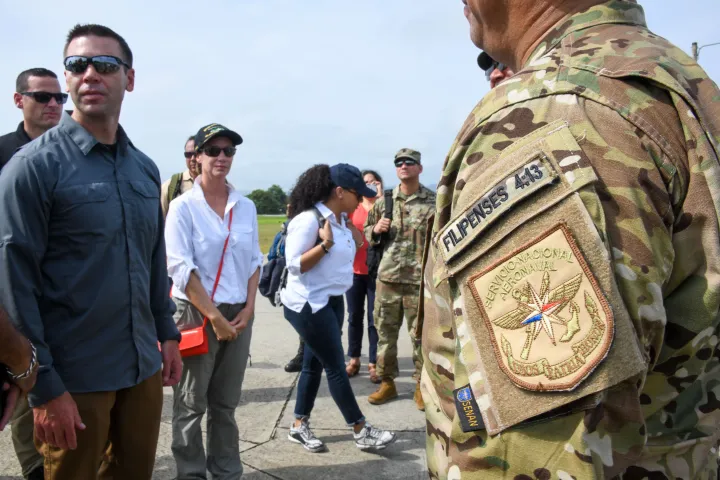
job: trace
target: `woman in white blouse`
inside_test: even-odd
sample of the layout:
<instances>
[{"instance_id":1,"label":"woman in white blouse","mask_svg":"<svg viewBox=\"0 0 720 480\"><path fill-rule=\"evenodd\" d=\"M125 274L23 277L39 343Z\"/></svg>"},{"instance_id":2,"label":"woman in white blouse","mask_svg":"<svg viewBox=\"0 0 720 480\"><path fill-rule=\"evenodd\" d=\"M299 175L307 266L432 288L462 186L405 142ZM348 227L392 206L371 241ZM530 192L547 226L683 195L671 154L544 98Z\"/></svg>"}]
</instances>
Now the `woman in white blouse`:
<instances>
[{"instance_id":1,"label":"woman in white blouse","mask_svg":"<svg viewBox=\"0 0 720 480\"><path fill-rule=\"evenodd\" d=\"M239 434L234 412L240 400L242 384L249 354L256 295L263 257L259 247L256 207L253 203L233 189L226 181L237 146L243 141L240 135L216 123L201 128L195 138L198 163L202 164L202 173L195 181L193 188L170 203L165 232L168 260L168 270L173 282L172 296L178 308L174 318L181 331L203 325L203 319L207 318L208 354L184 357L182 379L174 389L172 449L177 465L178 479L205 478L207 469L214 478L239 479L243 473L239 452ZM202 442L201 421L207 410L208 416L208 449L206 458Z\"/></svg>"},{"instance_id":2,"label":"woman in white blouse","mask_svg":"<svg viewBox=\"0 0 720 480\"><path fill-rule=\"evenodd\" d=\"M376 191L366 185L360 171L351 165L339 164L334 166L316 165L301 175L290 197L290 211L295 213L288 226L285 250L288 272L287 283L281 294L285 317L305 341L303 369L298 382L294 421L291 426L288 438L311 452L319 452L325 449L323 442L315 437L309 426L309 420L319 388L323 370L325 370L331 395L348 425L353 428L356 446L361 449L382 449L397 439L394 433L374 428L365 419L356 401L345 367L341 330L344 314L344 294L353 284L353 264L357 246L363 243L362 233L347 221L347 215L355 210L363 197L376 197Z\"/></svg>"}]
</instances>

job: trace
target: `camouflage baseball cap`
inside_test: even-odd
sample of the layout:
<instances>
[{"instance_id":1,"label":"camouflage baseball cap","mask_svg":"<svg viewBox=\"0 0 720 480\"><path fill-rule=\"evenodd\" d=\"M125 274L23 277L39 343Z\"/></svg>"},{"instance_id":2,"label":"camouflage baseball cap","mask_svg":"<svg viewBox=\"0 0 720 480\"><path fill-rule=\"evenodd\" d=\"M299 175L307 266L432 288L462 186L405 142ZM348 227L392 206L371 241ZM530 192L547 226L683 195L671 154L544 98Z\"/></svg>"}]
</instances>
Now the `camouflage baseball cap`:
<instances>
[{"instance_id":1,"label":"camouflage baseball cap","mask_svg":"<svg viewBox=\"0 0 720 480\"><path fill-rule=\"evenodd\" d=\"M212 123L201 128L197 133L195 137L195 150L198 151L203 147L203 145L213 138L220 136L229 138L235 146L240 145L243 141L242 137L237 133L217 123Z\"/></svg>"},{"instance_id":2,"label":"camouflage baseball cap","mask_svg":"<svg viewBox=\"0 0 720 480\"><path fill-rule=\"evenodd\" d=\"M401 148L396 154L394 158L396 160L400 158L409 158L415 160L419 165L421 162L421 152L408 148Z\"/></svg>"}]
</instances>

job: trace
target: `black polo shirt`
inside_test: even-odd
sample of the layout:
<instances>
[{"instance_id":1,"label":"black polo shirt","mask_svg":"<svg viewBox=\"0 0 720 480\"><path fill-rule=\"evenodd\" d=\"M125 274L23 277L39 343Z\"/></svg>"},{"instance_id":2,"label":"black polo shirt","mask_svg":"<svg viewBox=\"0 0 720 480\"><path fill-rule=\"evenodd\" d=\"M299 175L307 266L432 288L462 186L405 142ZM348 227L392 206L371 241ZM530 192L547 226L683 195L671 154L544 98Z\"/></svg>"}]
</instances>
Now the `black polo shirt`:
<instances>
[{"instance_id":1,"label":"black polo shirt","mask_svg":"<svg viewBox=\"0 0 720 480\"><path fill-rule=\"evenodd\" d=\"M7 163L16 151L19 148L30 142L31 138L27 134L24 129L24 122L20 122L16 131L2 136L0 136L0 170Z\"/></svg>"}]
</instances>

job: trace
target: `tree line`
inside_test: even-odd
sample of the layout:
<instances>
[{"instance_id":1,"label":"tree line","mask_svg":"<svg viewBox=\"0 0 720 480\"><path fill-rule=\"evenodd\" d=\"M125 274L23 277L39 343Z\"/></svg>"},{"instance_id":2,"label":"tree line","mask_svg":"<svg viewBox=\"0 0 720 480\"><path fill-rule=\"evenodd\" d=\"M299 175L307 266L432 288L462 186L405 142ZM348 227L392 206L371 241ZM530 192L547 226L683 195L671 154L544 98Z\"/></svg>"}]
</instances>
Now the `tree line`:
<instances>
[{"instance_id":1,"label":"tree line","mask_svg":"<svg viewBox=\"0 0 720 480\"><path fill-rule=\"evenodd\" d=\"M285 214L288 197L281 187L277 185L273 185L266 190L258 189L254 190L246 197L255 203L258 215Z\"/></svg>"}]
</instances>

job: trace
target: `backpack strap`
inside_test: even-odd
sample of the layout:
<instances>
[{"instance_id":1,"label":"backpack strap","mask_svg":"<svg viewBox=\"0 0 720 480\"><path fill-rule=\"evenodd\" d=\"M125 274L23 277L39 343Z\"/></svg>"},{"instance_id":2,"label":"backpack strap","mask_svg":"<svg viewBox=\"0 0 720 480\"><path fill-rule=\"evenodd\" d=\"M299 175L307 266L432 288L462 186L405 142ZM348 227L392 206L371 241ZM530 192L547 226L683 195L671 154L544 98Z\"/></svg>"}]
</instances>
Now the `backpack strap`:
<instances>
[{"instance_id":1,"label":"backpack strap","mask_svg":"<svg viewBox=\"0 0 720 480\"><path fill-rule=\"evenodd\" d=\"M384 205L385 209L384 214L384 218L388 218L388 219L392 220L393 216L393 191L390 189L384 191Z\"/></svg>"},{"instance_id":2,"label":"backpack strap","mask_svg":"<svg viewBox=\"0 0 720 480\"><path fill-rule=\"evenodd\" d=\"M322 214L317 207L313 206L312 211L316 218L318 222L319 228L322 229L325 225L326 219ZM315 245L321 244L319 243L323 242L318 233L318 236Z\"/></svg>"},{"instance_id":3,"label":"backpack strap","mask_svg":"<svg viewBox=\"0 0 720 480\"><path fill-rule=\"evenodd\" d=\"M170 180L167 193L168 197L167 199L169 204L173 200L179 196L181 190L182 178L183 173L177 173L173 174Z\"/></svg>"},{"instance_id":4,"label":"backpack strap","mask_svg":"<svg viewBox=\"0 0 720 480\"><path fill-rule=\"evenodd\" d=\"M318 222L320 228L323 228L325 224L326 220L326 219L316 206L312 206L312 211L316 218Z\"/></svg>"}]
</instances>

